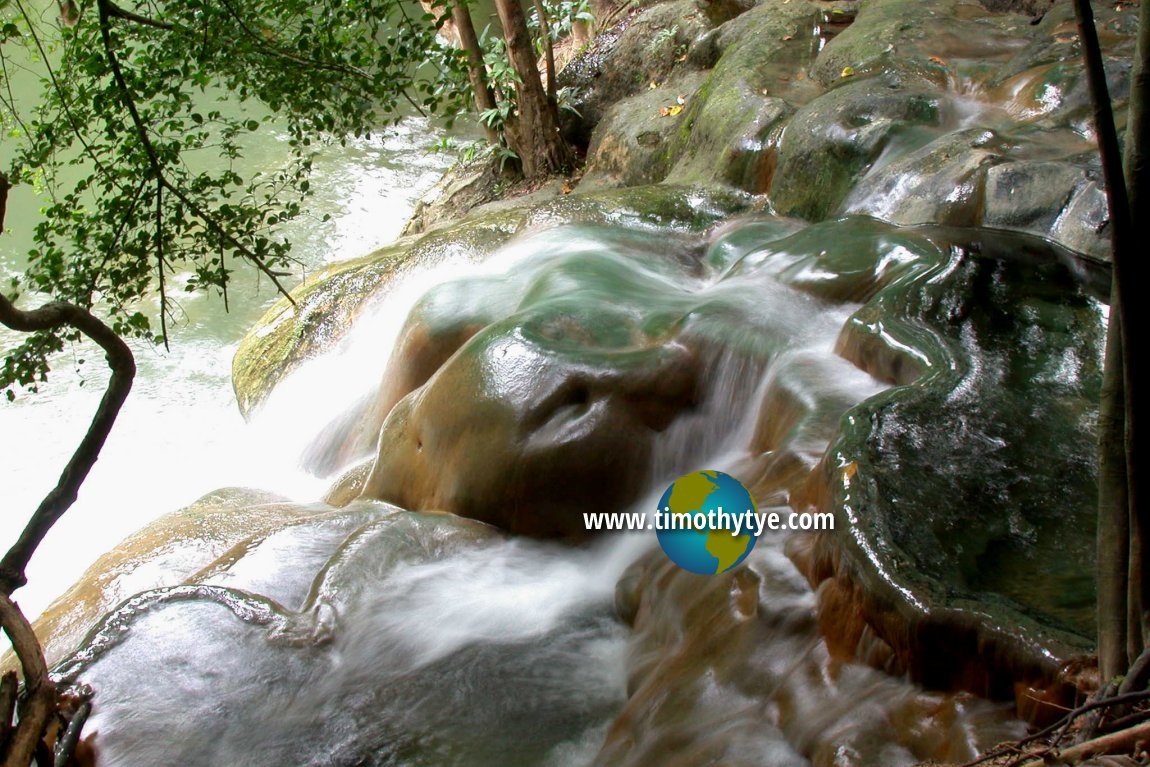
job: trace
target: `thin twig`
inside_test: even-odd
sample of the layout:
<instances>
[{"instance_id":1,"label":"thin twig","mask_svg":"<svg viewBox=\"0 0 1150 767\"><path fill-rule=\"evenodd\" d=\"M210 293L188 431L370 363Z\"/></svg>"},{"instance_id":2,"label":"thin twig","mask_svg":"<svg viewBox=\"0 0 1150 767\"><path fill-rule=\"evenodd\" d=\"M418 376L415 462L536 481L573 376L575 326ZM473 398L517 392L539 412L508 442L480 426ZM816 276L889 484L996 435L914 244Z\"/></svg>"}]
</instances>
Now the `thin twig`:
<instances>
[{"instance_id":1,"label":"thin twig","mask_svg":"<svg viewBox=\"0 0 1150 767\"><path fill-rule=\"evenodd\" d=\"M142 25L164 30L169 31L176 29L175 25L140 15L119 6L112 2L108 2L108 10L111 15L117 18Z\"/></svg>"},{"instance_id":2,"label":"thin twig","mask_svg":"<svg viewBox=\"0 0 1150 767\"><path fill-rule=\"evenodd\" d=\"M974 760L965 763L959 767L972 767L1013 751L1018 751L1024 746L1037 741L1059 730L1056 740L1061 737L1072 722L1084 714L1094 710L1129 703L1150 700L1150 690L1119 695L1086 703L1074 709L1051 725L1033 734L1016 741L992 749Z\"/></svg>"},{"instance_id":3,"label":"thin twig","mask_svg":"<svg viewBox=\"0 0 1150 767\"><path fill-rule=\"evenodd\" d=\"M1113 753L1125 753L1131 751L1139 742L1150 738L1150 723L1124 730L1120 732L1109 734L1062 751L1058 755L1058 759L1066 763L1071 764L1094 755ZM1048 763L1045 755L1036 760L1027 763L1022 767L1045 767Z\"/></svg>"},{"instance_id":4,"label":"thin twig","mask_svg":"<svg viewBox=\"0 0 1150 767\"><path fill-rule=\"evenodd\" d=\"M109 0L97 0L101 37L106 56L115 81L121 92L121 98L128 112L155 178L160 185L170 191L212 230L225 241L250 261L272 281L278 291L294 305L294 300L279 280L277 274L258 256L240 242L210 215L188 197L184 191L173 184L166 178L156 150L126 81L111 39Z\"/></svg>"},{"instance_id":5,"label":"thin twig","mask_svg":"<svg viewBox=\"0 0 1150 767\"><path fill-rule=\"evenodd\" d=\"M1150 719L1150 710L1143 710L1120 718L1112 721L1105 727L1105 732L1116 732L1123 729L1126 729L1136 724Z\"/></svg>"},{"instance_id":6,"label":"thin twig","mask_svg":"<svg viewBox=\"0 0 1150 767\"><path fill-rule=\"evenodd\" d=\"M167 297L165 281L163 231L162 197L163 187L162 182L157 178L155 221L156 229L155 244L157 259L158 282L160 301L160 321L165 350L170 352L167 325Z\"/></svg>"}]
</instances>

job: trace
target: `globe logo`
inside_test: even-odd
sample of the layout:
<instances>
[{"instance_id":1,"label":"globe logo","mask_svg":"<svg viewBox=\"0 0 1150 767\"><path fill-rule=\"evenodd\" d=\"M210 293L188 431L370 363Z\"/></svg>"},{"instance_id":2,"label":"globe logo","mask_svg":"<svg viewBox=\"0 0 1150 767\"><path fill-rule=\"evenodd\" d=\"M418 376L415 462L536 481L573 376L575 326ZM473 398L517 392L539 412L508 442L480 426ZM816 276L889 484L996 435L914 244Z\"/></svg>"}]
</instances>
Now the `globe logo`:
<instances>
[{"instance_id":1,"label":"globe logo","mask_svg":"<svg viewBox=\"0 0 1150 767\"><path fill-rule=\"evenodd\" d=\"M692 472L679 478L666 489L659 502L656 525L658 541L668 557L681 568L696 574L715 574L727 571L742 562L754 548L762 529L755 524L757 507L752 496L740 482L726 473L712 470Z\"/></svg>"}]
</instances>

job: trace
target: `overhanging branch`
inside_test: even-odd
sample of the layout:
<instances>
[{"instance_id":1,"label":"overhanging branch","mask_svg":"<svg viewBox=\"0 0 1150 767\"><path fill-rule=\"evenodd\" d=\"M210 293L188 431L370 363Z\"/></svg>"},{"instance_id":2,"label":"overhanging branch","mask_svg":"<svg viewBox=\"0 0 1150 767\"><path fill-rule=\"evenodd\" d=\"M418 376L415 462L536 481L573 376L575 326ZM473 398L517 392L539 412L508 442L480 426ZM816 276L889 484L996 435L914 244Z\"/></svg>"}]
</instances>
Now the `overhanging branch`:
<instances>
[{"instance_id":1,"label":"overhanging branch","mask_svg":"<svg viewBox=\"0 0 1150 767\"><path fill-rule=\"evenodd\" d=\"M132 385L136 369L133 355L126 343L104 323L84 308L65 302L51 302L37 309L25 311L16 307L0 292L0 324L19 332L37 332L69 326L78 330L99 345L105 352L112 375L107 388L89 428L62 473L57 484L41 502L16 542L0 561L0 594L9 595L26 582L25 571L30 558L48 531L75 500L81 485L94 465Z\"/></svg>"}]
</instances>

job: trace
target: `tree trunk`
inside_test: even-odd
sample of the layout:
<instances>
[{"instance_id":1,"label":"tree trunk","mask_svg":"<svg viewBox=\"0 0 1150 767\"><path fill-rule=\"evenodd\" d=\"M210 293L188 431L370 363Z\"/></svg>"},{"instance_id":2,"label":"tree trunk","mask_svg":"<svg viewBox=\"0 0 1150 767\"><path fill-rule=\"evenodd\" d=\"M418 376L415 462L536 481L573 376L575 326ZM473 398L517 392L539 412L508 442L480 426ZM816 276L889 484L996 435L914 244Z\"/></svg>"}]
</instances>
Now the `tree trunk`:
<instances>
[{"instance_id":1,"label":"tree trunk","mask_svg":"<svg viewBox=\"0 0 1150 767\"><path fill-rule=\"evenodd\" d=\"M1150 510L1138 506L1136 488L1136 467L1141 464L1141 440L1135 441L1139 432L1132 393L1136 391L1132 382L1133 369L1129 328L1133 327L1130 313L1138 308L1124 302L1131 300L1127 293L1124 300L1120 295L1121 337L1124 365L1127 471L1127 491L1132 531L1131 586L1137 588L1136 599L1131 599L1131 606L1141 621L1131 623L1129 631L1136 635L1140 650L1150 646L1150 567L1146 567L1150 551ZM1131 222L1145 221L1150 212L1150 195L1145 187L1149 182L1146 152L1150 144L1150 122L1145 111L1150 107L1150 70L1150 9L1144 1L1140 9L1139 32L1134 64L1132 69L1125 151L1125 174ZM1128 281L1132 273L1125 262L1123 266ZM1124 286L1128 292L1132 284L1127 281Z\"/></svg>"},{"instance_id":2,"label":"tree trunk","mask_svg":"<svg viewBox=\"0 0 1150 767\"><path fill-rule=\"evenodd\" d=\"M1100 418L1098 553L1099 579L1098 606L1100 667L1105 678L1120 673L1122 656L1135 657L1147 645L1147 608L1150 604L1150 568L1144 567L1150 543L1150 524L1138 506L1136 480L1141 450L1138 438L1135 373L1129 340L1135 309L1130 293L1134 247L1132 221L1132 200L1138 199L1137 213L1144 213L1145 195L1136 186L1144 182L1142 150L1144 146L1145 74L1147 4L1141 7L1139 45L1129 109L1127 168L1132 186L1128 195L1100 46L1089 0L1073 0L1093 108L1094 125L1100 151L1111 225L1112 272L1111 307ZM1109 538L1122 532L1121 499L1125 495L1128 527L1127 602L1122 610L1118 602L1122 577L1114 571L1121 565L1120 541ZM1124 472L1117 466L1124 454Z\"/></svg>"},{"instance_id":3,"label":"tree trunk","mask_svg":"<svg viewBox=\"0 0 1150 767\"><path fill-rule=\"evenodd\" d=\"M1129 624L1131 618L1138 619L1138 615L1129 615L1128 594L1132 596L1128 574L1132 556L1129 515L1126 490L1126 466L1124 446L1124 402L1122 376L1121 331L1114 307L1116 293L1112 290L1110 322L1107 332L1105 360L1098 418L1099 482L1097 541L1097 617L1099 669L1103 683L1125 672L1138 644L1130 633L1137 623Z\"/></svg>"},{"instance_id":4,"label":"tree trunk","mask_svg":"<svg viewBox=\"0 0 1150 767\"><path fill-rule=\"evenodd\" d=\"M518 0L495 0L512 66L521 81L516 84L517 100L517 113L510 118L506 127L509 146L519 157L524 176L529 179L539 178L556 172L568 165L571 159L569 149L559 132L556 109L548 99L541 82L524 14Z\"/></svg>"},{"instance_id":5,"label":"tree trunk","mask_svg":"<svg viewBox=\"0 0 1150 767\"><path fill-rule=\"evenodd\" d=\"M534 5L539 18L540 31L544 46L546 73L547 77L546 90L550 104L555 105L557 101L556 92L556 68L553 44L551 38L549 20L542 0L534 0Z\"/></svg>"},{"instance_id":6,"label":"tree trunk","mask_svg":"<svg viewBox=\"0 0 1150 767\"><path fill-rule=\"evenodd\" d=\"M488 83L483 55L469 10L464 0L457 0L452 7L452 15L460 46L467 56L469 77L472 87L477 110L482 112L496 108L495 96ZM490 144L497 145L500 141L498 132L494 127L485 125L486 135Z\"/></svg>"}]
</instances>

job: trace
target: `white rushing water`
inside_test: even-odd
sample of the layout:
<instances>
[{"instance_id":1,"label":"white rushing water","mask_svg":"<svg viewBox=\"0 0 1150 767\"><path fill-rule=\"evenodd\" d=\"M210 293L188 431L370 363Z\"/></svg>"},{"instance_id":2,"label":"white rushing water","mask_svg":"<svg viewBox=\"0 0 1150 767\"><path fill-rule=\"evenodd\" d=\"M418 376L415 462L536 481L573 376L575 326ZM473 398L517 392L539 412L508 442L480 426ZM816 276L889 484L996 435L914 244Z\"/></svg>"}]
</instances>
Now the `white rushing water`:
<instances>
[{"instance_id":1,"label":"white rushing water","mask_svg":"<svg viewBox=\"0 0 1150 767\"><path fill-rule=\"evenodd\" d=\"M189 585L137 596L114 614L64 675L96 690L92 728L105 764L261 765L308 764L498 767L572 767L616 764L602 749L634 750L629 764L659 763L644 754L661 740L701 745L720 731L745 764L910 766L930 754L968 756L1019 729L1000 708L984 701L926 693L909 682L831 657L815 619L815 595L785 552L786 535L767 535L735 578L692 577L656 554L638 569L629 567L657 546L653 534L606 535L584 547L501 535L491 527L450 515L406 513L381 503L357 501L341 511L316 505L317 516L288 522ZM636 311L688 312L697 337L753 352L720 351L704 361L704 391L696 409L661 434L647 491L630 509L651 510L668 479L689 469L714 468L754 477L758 461L776 449L812 463L822 454L842 412L885 387L834 352L839 329L857 304L820 299L779 275L798 259L767 249L738 268L691 275L657 257L677 247L654 237L624 238L612 227L561 227L522 236L484 265L447 265L411 278L331 352L305 365L277 391L262 415L308 435L377 380L396 329L415 299L450 275L483 299L511 306L521 325L493 324L511 336L523 331L540 304L598 310L611 300L632 302ZM651 573L632 627L624 618L628 578ZM764 412L785 421L775 449L760 442ZM603 362L590 342L563 349L590 369ZM700 636L731 630L729 651L712 652ZM303 427L292 418L318 391L327 395ZM806 262L801 274L812 281L836 276ZM287 454L298 453L300 437L281 430ZM289 459L269 489L282 490ZM759 499L763 509L785 513L787 507ZM490 374L514 376L514 361Z\"/></svg>"},{"instance_id":2,"label":"white rushing water","mask_svg":"<svg viewBox=\"0 0 1150 767\"><path fill-rule=\"evenodd\" d=\"M32 617L72 583L95 558L150 520L176 509L217 488L237 484L267 488L306 501L321 492L315 479L295 470L295 461L285 456L284 422L271 419L245 424L239 414L230 385L231 360L241 335L277 296L270 285L241 270L230 292L232 313L225 314L219 297L174 293L172 297L186 318L171 329L171 351L135 344L139 372L132 393L99 460L75 504L44 541L28 569L29 584L16 594L23 607ZM408 118L386 135L350 144L317 160L309 213L284 228L306 273L332 262L359 256L395 240L419 195L436 181L451 159L428 151L441 131L421 118ZM6 550L44 494L51 488L93 414L107 377L98 353L82 348L60 355L51 379L40 391L0 405L0 485L5 503L0 523L0 543ZM12 190L5 235L0 238L0 279L20 270L40 203L24 187ZM287 156L286 138L280 137L253 147L246 159L253 167L274 168ZM17 335L0 331L0 346L7 348L19 341ZM76 359L90 358L77 372Z\"/></svg>"}]
</instances>

